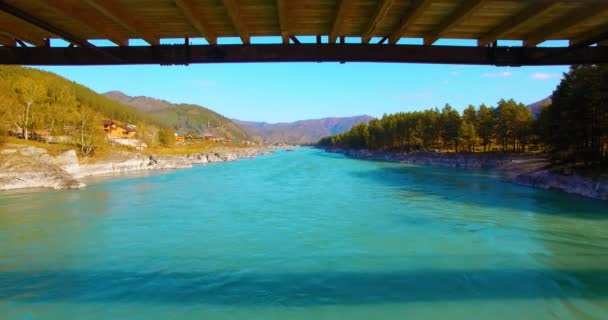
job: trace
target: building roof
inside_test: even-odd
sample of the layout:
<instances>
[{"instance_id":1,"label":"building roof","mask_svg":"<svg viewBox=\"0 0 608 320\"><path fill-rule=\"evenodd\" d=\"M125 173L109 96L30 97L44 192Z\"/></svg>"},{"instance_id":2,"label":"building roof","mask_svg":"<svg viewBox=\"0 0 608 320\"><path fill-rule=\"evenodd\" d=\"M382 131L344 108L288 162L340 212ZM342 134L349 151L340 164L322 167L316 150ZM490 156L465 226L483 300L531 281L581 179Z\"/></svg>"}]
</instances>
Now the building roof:
<instances>
[{"instance_id":1,"label":"building roof","mask_svg":"<svg viewBox=\"0 0 608 320\"><path fill-rule=\"evenodd\" d=\"M128 124L126 125L119 125L120 128L130 133L132 132L136 132L136 127L132 125Z\"/></svg>"}]
</instances>

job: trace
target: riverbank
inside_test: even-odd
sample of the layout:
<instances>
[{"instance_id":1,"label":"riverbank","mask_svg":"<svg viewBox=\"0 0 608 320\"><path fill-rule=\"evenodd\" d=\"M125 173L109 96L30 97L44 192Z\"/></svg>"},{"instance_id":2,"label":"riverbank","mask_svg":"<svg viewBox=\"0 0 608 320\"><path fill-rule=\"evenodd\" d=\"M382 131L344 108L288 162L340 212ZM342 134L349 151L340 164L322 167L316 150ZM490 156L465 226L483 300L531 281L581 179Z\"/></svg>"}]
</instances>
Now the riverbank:
<instances>
[{"instance_id":1,"label":"riverbank","mask_svg":"<svg viewBox=\"0 0 608 320\"><path fill-rule=\"evenodd\" d=\"M561 172L551 167L549 161L542 156L530 154L475 153L443 153L421 152L410 153L400 152L383 152L364 150L341 149L333 148L324 150L328 152L340 153L352 158L368 160L395 162L412 164L454 168L473 169L485 169L496 170L501 173L501 178L507 181L536 188L557 190L586 197L603 200L608 200L608 180L580 175L570 172Z\"/></svg>"},{"instance_id":2,"label":"riverbank","mask_svg":"<svg viewBox=\"0 0 608 320\"><path fill-rule=\"evenodd\" d=\"M80 180L85 177L148 170L161 170L190 168L194 165L198 165L252 158L273 153L272 148L262 147L238 148L217 148L206 152L184 155L146 155L138 153L123 151L115 151L100 159L79 161L75 150L69 150L57 155L50 155L46 148L16 144L6 144L0 151L0 191L22 189L77 189L87 186Z\"/></svg>"}]
</instances>

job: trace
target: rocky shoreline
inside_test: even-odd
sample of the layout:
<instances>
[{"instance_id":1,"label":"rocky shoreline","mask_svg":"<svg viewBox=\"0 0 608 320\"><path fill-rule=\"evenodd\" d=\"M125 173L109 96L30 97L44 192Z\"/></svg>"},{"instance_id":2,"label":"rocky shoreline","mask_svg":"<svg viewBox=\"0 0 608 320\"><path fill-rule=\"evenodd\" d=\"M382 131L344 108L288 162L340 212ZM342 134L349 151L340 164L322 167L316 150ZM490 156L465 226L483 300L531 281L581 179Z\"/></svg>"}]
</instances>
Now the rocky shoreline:
<instances>
[{"instance_id":1,"label":"rocky shoreline","mask_svg":"<svg viewBox=\"0 0 608 320\"><path fill-rule=\"evenodd\" d=\"M181 156L165 155L146 155L128 152L116 152L106 158L92 162L80 162L75 151L70 150L56 156L48 154L47 149L14 144L5 146L0 152L0 191L22 189L78 189L86 186L80 179L86 177L147 170L158 170L190 168L194 165L202 165L210 163L233 161L275 153L271 148L224 148L202 153Z\"/></svg>"},{"instance_id":2,"label":"rocky shoreline","mask_svg":"<svg viewBox=\"0 0 608 320\"><path fill-rule=\"evenodd\" d=\"M383 161L454 168L473 169L484 169L497 170L505 181L542 189L552 189L595 199L608 200L608 181L595 179L570 173L569 174L557 172L549 167L549 162L541 156L526 154L476 153L446 153L424 152L407 153L403 152L380 152L365 150L339 149L333 148L324 150L328 152L340 153L352 158L370 160Z\"/></svg>"}]
</instances>

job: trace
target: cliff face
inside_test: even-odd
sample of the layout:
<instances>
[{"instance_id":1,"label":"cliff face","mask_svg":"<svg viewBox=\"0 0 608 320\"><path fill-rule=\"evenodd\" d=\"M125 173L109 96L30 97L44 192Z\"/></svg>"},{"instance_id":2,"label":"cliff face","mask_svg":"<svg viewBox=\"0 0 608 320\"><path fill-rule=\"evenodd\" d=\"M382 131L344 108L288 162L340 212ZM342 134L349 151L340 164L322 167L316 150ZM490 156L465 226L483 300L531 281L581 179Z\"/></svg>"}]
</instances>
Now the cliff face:
<instances>
[{"instance_id":1,"label":"cliff face","mask_svg":"<svg viewBox=\"0 0 608 320\"><path fill-rule=\"evenodd\" d=\"M77 180L73 175L79 171L79 165L76 153L72 150L66 152L58 156L50 156L45 149L33 147L26 147L15 145L0 151L0 190L4 190L32 188L71 189L84 187L84 184Z\"/></svg>"},{"instance_id":2,"label":"cliff face","mask_svg":"<svg viewBox=\"0 0 608 320\"><path fill-rule=\"evenodd\" d=\"M257 148L237 149L220 149L211 152L181 156L151 155L151 156L125 152L114 153L111 157L93 162L80 163L74 149L55 156L49 155L46 149L28 146L16 145L10 145L0 151L0 190L29 189L49 188L54 189L75 189L86 187L79 179L88 176L114 174L134 171L149 170L180 169L189 168L196 164L204 164L216 162L233 161L244 158L253 158L257 156L272 153L270 149Z\"/></svg>"}]
</instances>

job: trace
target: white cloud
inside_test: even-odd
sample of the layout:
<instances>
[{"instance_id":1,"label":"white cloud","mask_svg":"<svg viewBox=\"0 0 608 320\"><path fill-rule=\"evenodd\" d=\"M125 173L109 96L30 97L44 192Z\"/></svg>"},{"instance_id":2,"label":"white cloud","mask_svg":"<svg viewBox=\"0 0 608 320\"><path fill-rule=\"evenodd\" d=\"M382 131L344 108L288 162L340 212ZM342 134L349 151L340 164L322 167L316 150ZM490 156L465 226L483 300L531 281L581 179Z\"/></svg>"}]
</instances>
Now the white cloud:
<instances>
[{"instance_id":1,"label":"white cloud","mask_svg":"<svg viewBox=\"0 0 608 320\"><path fill-rule=\"evenodd\" d=\"M486 73L482 75L482 77L487 78L507 77L509 77L513 75L513 73L509 71L504 71L502 72L490 73Z\"/></svg>"},{"instance_id":2,"label":"white cloud","mask_svg":"<svg viewBox=\"0 0 608 320\"><path fill-rule=\"evenodd\" d=\"M453 71L449 73L453 76L457 76L461 73L458 71Z\"/></svg>"},{"instance_id":3,"label":"white cloud","mask_svg":"<svg viewBox=\"0 0 608 320\"><path fill-rule=\"evenodd\" d=\"M530 78L534 80L544 80L558 78L561 76L559 74L551 73L545 73L539 72L531 75Z\"/></svg>"}]
</instances>

